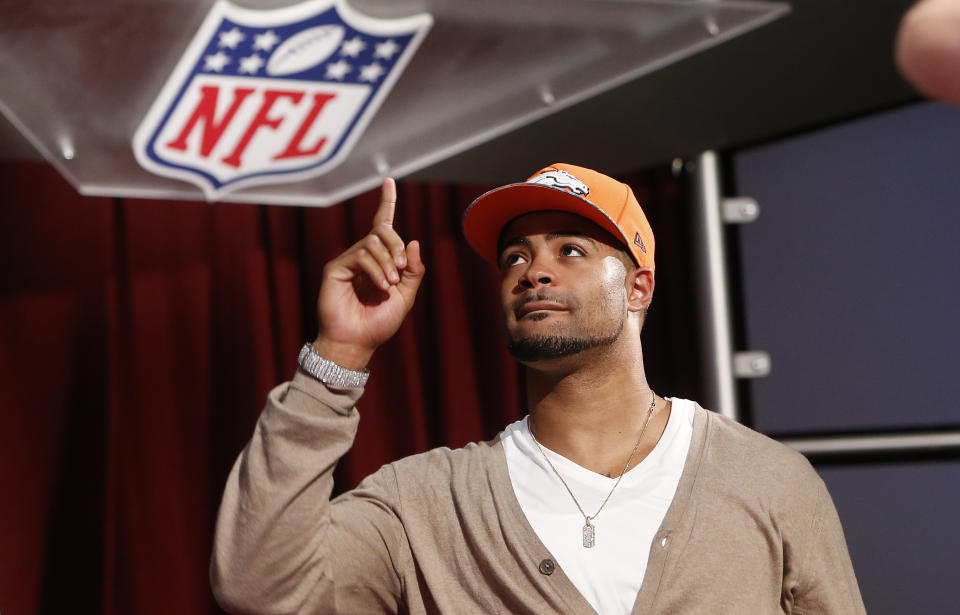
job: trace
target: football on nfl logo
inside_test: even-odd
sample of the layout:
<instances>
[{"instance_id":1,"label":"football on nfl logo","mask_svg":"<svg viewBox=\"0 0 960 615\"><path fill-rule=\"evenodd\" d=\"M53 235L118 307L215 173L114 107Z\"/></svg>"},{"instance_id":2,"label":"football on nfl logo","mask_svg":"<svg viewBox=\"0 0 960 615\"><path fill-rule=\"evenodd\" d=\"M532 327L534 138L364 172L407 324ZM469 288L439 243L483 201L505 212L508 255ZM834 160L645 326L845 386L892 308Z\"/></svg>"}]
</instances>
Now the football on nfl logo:
<instances>
[{"instance_id":1,"label":"football on nfl logo","mask_svg":"<svg viewBox=\"0 0 960 615\"><path fill-rule=\"evenodd\" d=\"M325 173L344 159L363 132L432 25L431 15L423 14L397 19L375 19L352 10L344 0L312 0L281 9L265 10L245 9L217 0L133 137L133 147L138 163L150 172L190 182L200 187L209 201L235 190L259 184L297 181Z\"/></svg>"}]
</instances>

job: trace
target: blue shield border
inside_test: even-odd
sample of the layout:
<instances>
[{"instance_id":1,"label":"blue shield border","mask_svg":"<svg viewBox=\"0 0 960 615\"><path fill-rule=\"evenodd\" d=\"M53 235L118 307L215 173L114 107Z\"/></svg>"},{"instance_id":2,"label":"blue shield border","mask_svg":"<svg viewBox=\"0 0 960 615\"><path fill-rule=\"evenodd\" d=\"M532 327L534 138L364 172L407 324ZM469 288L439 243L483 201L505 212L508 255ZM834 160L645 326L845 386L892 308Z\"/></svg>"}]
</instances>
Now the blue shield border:
<instances>
[{"instance_id":1,"label":"blue shield border","mask_svg":"<svg viewBox=\"0 0 960 615\"><path fill-rule=\"evenodd\" d=\"M280 9L257 10L238 7L225 0L217 0L210 11L136 131L133 140L133 150L139 164L152 173L193 183L202 189L207 200L214 200L230 192L256 185L299 181L321 175L339 164L349 153L416 51L432 25L434 19L426 13L397 19L377 19L358 13L347 5L345 0L311 0ZM201 66L217 34L236 25L247 28L268 28L293 34L311 27L333 23L341 25L348 30L344 39L357 32L367 36L393 38L402 48L382 82L372 89L338 142L325 158L307 164L300 168L271 171L260 171L238 176L222 182L204 170L165 160L155 151L156 140L193 79L202 72ZM316 78L320 70L319 66L277 79L323 82L327 80Z\"/></svg>"}]
</instances>

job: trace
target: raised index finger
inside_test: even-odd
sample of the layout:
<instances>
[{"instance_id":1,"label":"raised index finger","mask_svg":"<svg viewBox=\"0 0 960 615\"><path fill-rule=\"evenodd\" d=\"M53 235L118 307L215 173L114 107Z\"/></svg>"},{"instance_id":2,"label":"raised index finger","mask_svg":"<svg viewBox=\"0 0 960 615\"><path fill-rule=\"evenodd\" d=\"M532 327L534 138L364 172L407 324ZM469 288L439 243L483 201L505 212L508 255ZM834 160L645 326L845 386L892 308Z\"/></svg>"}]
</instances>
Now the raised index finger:
<instances>
[{"instance_id":1,"label":"raised index finger","mask_svg":"<svg viewBox=\"0 0 960 615\"><path fill-rule=\"evenodd\" d=\"M374 227L381 225L392 227L394 219L395 209L397 199L395 182L393 178L388 177L384 179L381 190L381 201L373 221Z\"/></svg>"}]
</instances>

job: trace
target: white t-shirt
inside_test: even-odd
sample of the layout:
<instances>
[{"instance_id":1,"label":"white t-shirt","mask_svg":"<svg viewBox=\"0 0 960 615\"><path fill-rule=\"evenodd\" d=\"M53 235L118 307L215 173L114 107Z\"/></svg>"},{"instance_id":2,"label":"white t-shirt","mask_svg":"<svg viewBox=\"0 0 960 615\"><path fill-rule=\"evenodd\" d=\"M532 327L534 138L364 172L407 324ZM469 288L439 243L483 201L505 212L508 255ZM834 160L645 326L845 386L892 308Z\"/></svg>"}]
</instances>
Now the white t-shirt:
<instances>
[{"instance_id":1,"label":"white t-shirt","mask_svg":"<svg viewBox=\"0 0 960 615\"><path fill-rule=\"evenodd\" d=\"M652 540L658 530L675 494L691 442L695 407L692 401L671 398L672 408L668 423L657 445L645 459L627 472L600 514L592 523L595 527L595 547L587 549L583 545L584 519L564 486L543 458L530 432L527 417L508 426L500 435L514 492L525 515L536 534L574 585L599 614L630 614L644 577ZM544 452L562 476L587 514L595 514L617 480L591 471L544 447Z\"/></svg>"}]
</instances>

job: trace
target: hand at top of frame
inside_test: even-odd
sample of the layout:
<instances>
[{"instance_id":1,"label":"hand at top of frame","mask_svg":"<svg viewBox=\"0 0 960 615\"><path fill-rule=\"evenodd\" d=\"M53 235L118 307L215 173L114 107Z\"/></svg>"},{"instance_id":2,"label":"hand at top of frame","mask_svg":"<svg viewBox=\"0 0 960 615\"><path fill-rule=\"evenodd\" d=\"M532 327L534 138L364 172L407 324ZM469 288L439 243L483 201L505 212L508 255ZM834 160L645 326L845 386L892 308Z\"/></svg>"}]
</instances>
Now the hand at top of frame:
<instances>
[{"instance_id":1,"label":"hand at top of frame","mask_svg":"<svg viewBox=\"0 0 960 615\"><path fill-rule=\"evenodd\" d=\"M902 75L921 92L929 97L960 105L960 3L956 0L922 0L914 5L902 19L897 35L895 50L896 61Z\"/></svg>"},{"instance_id":2,"label":"hand at top of frame","mask_svg":"<svg viewBox=\"0 0 960 615\"><path fill-rule=\"evenodd\" d=\"M393 178L385 178L381 191L381 201L368 234L325 266L318 301L319 333L314 345L320 355L346 368L357 370L365 366L376 349L394 335L414 303L415 297L426 270L421 260L419 242L413 241L406 244L393 228L396 199L396 186Z\"/></svg>"}]
</instances>

